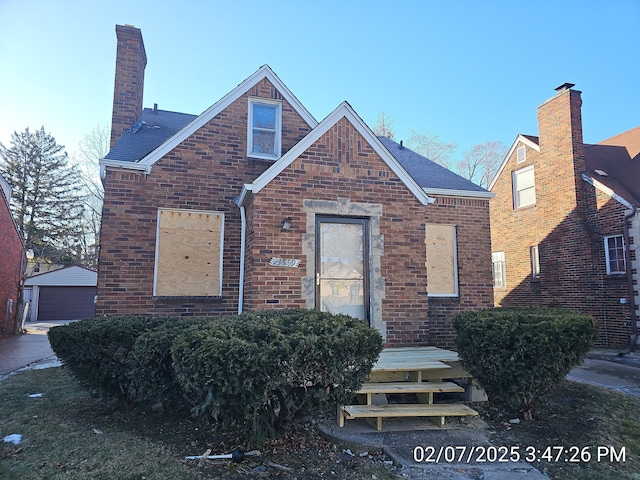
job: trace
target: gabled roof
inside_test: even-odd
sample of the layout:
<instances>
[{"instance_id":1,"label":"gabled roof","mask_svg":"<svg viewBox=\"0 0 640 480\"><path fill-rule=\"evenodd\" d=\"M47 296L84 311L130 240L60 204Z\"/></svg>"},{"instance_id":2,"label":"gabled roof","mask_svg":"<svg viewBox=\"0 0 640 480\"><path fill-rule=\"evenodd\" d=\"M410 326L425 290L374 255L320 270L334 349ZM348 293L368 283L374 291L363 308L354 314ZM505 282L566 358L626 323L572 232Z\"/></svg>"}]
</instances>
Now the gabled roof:
<instances>
[{"instance_id":1,"label":"gabled roof","mask_svg":"<svg viewBox=\"0 0 640 480\"><path fill-rule=\"evenodd\" d=\"M296 111L312 129L319 123L315 119L271 69L268 65L264 65L221 99L198 116L193 116L171 112L164 112L171 115L168 119L171 126L167 125L163 128L156 122L157 132L150 134L152 127L139 129L135 132L128 132L123 135L125 143L115 152L120 140L114 145L114 149L100 162L101 167L112 166L142 170L149 172L152 165L176 147L254 86L265 78L273 84L282 96ZM137 153L125 153L125 148L132 138L139 138L137 132L141 132L141 137L149 138L148 147L152 144L157 144L153 149L145 154L140 158L136 158L145 148L136 148ZM181 121L189 121L176 131L175 129ZM150 118L148 114L143 113L142 124L144 126L145 117ZM178 118L178 115L186 115L182 118ZM125 157L118 159L118 155Z\"/></svg>"},{"instance_id":2,"label":"gabled roof","mask_svg":"<svg viewBox=\"0 0 640 480\"><path fill-rule=\"evenodd\" d=\"M581 178L605 192L629 208L640 207L640 126L597 144L585 144L584 154L585 158L585 171Z\"/></svg>"},{"instance_id":3,"label":"gabled roof","mask_svg":"<svg viewBox=\"0 0 640 480\"><path fill-rule=\"evenodd\" d=\"M375 151L423 205L433 203L434 199L428 196L422 188L395 157L388 150L379 139L355 112L347 102L343 102L299 142L278 160L252 183L244 185L241 196L237 200L239 205L243 205L250 194L258 193L324 134L340 120L345 117L371 146Z\"/></svg>"},{"instance_id":4,"label":"gabled roof","mask_svg":"<svg viewBox=\"0 0 640 480\"><path fill-rule=\"evenodd\" d=\"M386 137L377 137L380 141L400 164L427 194L434 195L438 194L445 195L492 198L494 194L421 155L405 147Z\"/></svg>"},{"instance_id":5,"label":"gabled roof","mask_svg":"<svg viewBox=\"0 0 640 480\"><path fill-rule=\"evenodd\" d=\"M488 186L488 191L492 190L497 180L500 176L505 167L520 142L527 146L539 152L540 151L539 142L539 137L530 135L519 134L516 138L503 160L496 173L491 181Z\"/></svg>"},{"instance_id":6,"label":"gabled roof","mask_svg":"<svg viewBox=\"0 0 640 480\"><path fill-rule=\"evenodd\" d=\"M97 271L80 266L73 265L31 276L24 281L25 286L97 286Z\"/></svg>"}]
</instances>

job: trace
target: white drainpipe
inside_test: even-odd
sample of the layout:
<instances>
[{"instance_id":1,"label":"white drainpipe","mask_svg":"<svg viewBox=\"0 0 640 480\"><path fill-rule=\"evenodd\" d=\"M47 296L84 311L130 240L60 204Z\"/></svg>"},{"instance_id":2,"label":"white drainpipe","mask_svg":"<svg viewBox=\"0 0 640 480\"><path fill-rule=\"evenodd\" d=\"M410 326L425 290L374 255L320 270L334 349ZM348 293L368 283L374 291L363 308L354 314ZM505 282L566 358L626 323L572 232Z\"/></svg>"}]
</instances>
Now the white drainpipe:
<instances>
[{"instance_id":1,"label":"white drainpipe","mask_svg":"<svg viewBox=\"0 0 640 480\"><path fill-rule=\"evenodd\" d=\"M239 205L240 212L241 218L241 243L240 264L239 287L238 310L238 315L242 314L243 310L244 279L245 259L245 249L246 225L245 206Z\"/></svg>"}]
</instances>

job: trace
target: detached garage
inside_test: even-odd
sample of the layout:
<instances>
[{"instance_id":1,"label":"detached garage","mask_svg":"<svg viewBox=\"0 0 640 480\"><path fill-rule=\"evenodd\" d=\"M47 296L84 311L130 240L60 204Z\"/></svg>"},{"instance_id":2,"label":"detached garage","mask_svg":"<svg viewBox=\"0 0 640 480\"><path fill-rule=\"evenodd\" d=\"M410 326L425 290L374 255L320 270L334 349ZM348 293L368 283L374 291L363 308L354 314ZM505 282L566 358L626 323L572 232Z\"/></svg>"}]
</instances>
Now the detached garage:
<instances>
[{"instance_id":1,"label":"detached garage","mask_svg":"<svg viewBox=\"0 0 640 480\"><path fill-rule=\"evenodd\" d=\"M24 294L25 302L30 302L29 320L45 321L58 320L78 320L93 317L95 313L95 298L97 291L97 271L78 266L71 266L30 277L25 280L25 289Z\"/></svg>"}]
</instances>

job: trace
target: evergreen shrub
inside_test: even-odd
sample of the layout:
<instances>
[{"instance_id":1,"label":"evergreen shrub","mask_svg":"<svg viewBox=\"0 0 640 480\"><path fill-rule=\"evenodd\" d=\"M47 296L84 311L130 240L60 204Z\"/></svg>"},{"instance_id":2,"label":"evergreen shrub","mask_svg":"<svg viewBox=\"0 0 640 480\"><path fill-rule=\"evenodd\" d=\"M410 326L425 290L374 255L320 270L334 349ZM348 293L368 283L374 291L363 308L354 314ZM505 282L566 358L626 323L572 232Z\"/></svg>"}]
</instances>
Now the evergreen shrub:
<instances>
[{"instance_id":1,"label":"evergreen shrub","mask_svg":"<svg viewBox=\"0 0 640 480\"><path fill-rule=\"evenodd\" d=\"M454 318L453 325L457 334L456 343L462 364L477 381L484 387L491 399L497 399L522 413L524 419L531 419L534 405L568 374L573 367L580 364L597 339L597 322L592 316L569 310L537 307L497 308L474 312L462 312Z\"/></svg>"},{"instance_id":2,"label":"evergreen shrub","mask_svg":"<svg viewBox=\"0 0 640 480\"><path fill-rule=\"evenodd\" d=\"M297 413L318 408L328 402L346 403L361 386L382 350L382 340L379 333L360 320L343 315L334 315L317 310L275 310L219 319L200 329L190 329L178 337L171 348L176 377L184 392L194 403L194 413L203 419L215 419L223 425L244 431L255 444L259 444L285 427Z\"/></svg>"},{"instance_id":3,"label":"evergreen shrub","mask_svg":"<svg viewBox=\"0 0 640 480\"><path fill-rule=\"evenodd\" d=\"M113 397L128 404L135 401L129 369L129 355L137 338L156 328L167 320L159 317L141 316L119 316L117 317L97 317L53 327L48 331L48 338L54 352L61 361L86 388L99 391L105 396Z\"/></svg>"}]
</instances>

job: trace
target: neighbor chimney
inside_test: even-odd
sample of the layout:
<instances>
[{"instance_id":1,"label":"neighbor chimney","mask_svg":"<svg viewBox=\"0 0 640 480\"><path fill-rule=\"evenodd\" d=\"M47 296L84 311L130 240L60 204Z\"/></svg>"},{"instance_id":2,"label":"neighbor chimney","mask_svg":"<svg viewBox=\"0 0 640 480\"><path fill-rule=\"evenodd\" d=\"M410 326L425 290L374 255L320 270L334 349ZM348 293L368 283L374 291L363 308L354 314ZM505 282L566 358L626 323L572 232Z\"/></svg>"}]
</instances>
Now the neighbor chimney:
<instances>
[{"instance_id":1,"label":"neighbor chimney","mask_svg":"<svg viewBox=\"0 0 640 480\"><path fill-rule=\"evenodd\" d=\"M131 25L116 25L117 47L112 120L110 144L112 148L121 135L137 122L142 113L144 81L144 72L147 60L141 30Z\"/></svg>"},{"instance_id":2,"label":"neighbor chimney","mask_svg":"<svg viewBox=\"0 0 640 480\"><path fill-rule=\"evenodd\" d=\"M535 175L546 175L546 178L554 178L554 187L558 193L564 191L568 209L578 201L577 195L582 184L581 175L585 168L581 108L582 103L581 92L573 89L574 84L566 83L555 89L558 93L541 105L538 109L539 141L541 162L539 171Z\"/></svg>"}]
</instances>

